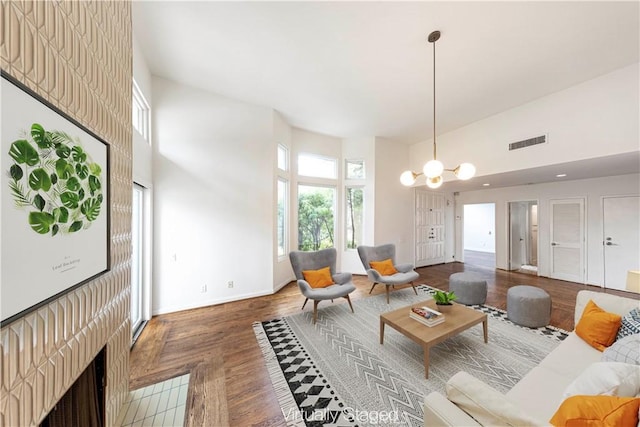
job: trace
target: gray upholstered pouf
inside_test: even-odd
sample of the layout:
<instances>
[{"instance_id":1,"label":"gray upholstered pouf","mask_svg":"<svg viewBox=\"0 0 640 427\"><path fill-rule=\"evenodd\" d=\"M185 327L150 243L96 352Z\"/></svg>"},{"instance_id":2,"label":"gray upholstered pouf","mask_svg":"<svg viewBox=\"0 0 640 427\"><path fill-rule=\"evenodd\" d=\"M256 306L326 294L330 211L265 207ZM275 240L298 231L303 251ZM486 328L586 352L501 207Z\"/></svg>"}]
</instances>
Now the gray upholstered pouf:
<instances>
[{"instance_id":1,"label":"gray upholstered pouf","mask_svg":"<svg viewBox=\"0 0 640 427\"><path fill-rule=\"evenodd\" d=\"M467 272L459 272L451 275L449 279L449 291L454 292L457 297L456 302L467 305L480 304L485 304L487 293L487 282L475 274Z\"/></svg>"},{"instance_id":2,"label":"gray upholstered pouf","mask_svg":"<svg viewBox=\"0 0 640 427\"><path fill-rule=\"evenodd\" d=\"M549 324L551 313L551 299L548 293L543 289L532 286L518 285L508 289L507 296L507 315L510 320L519 325L535 328L545 326Z\"/></svg>"}]
</instances>

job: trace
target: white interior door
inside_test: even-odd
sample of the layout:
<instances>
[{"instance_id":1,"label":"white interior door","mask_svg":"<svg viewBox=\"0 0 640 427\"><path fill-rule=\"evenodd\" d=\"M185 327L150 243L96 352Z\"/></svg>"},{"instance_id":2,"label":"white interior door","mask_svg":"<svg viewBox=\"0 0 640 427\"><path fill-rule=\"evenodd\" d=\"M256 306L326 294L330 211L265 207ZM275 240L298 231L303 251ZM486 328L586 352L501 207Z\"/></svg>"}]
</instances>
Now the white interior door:
<instances>
[{"instance_id":1,"label":"white interior door","mask_svg":"<svg viewBox=\"0 0 640 427\"><path fill-rule=\"evenodd\" d=\"M520 269L522 265L526 263L526 249L525 245L526 219L527 214L526 209L526 205L521 202L509 202L509 209L510 233L510 249L509 270L516 270Z\"/></svg>"},{"instance_id":2,"label":"white interior door","mask_svg":"<svg viewBox=\"0 0 640 427\"><path fill-rule=\"evenodd\" d=\"M603 199L603 228L604 234L603 238L604 250L604 288L625 290L626 284L626 279L628 270L640 270L640 197L636 196L629 197L607 197Z\"/></svg>"},{"instance_id":3,"label":"white interior door","mask_svg":"<svg viewBox=\"0 0 640 427\"><path fill-rule=\"evenodd\" d=\"M537 204L532 204L529 209L529 232L530 236L529 249L529 256L528 263L533 266L537 266L538 240L538 208Z\"/></svg>"},{"instance_id":4,"label":"white interior door","mask_svg":"<svg viewBox=\"0 0 640 427\"><path fill-rule=\"evenodd\" d=\"M567 199L563 200L550 200L551 218L550 237L551 267L550 277L562 280L584 283L585 234L584 199Z\"/></svg>"},{"instance_id":5,"label":"white interior door","mask_svg":"<svg viewBox=\"0 0 640 427\"><path fill-rule=\"evenodd\" d=\"M444 250L444 230L445 200L443 195L437 194L422 190L416 190L415 197L416 257L415 264L417 267L444 263L445 259Z\"/></svg>"}]
</instances>

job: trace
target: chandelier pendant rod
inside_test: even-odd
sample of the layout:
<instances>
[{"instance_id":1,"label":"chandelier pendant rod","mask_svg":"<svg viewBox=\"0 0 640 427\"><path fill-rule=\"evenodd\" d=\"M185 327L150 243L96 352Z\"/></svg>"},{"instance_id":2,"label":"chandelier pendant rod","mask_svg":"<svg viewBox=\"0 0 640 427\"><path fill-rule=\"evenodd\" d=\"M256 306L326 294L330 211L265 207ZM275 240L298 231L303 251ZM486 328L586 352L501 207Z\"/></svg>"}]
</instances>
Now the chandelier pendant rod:
<instances>
[{"instance_id":1,"label":"chandelier pendant rod","mask_svg":"<svg viewBox=\"0 0 640 427\"><path fill-rule=\"evenodd\" d=\"M441 35L440 31L432 31L427 38L428 42L433 44L433 159L427 162L424 166L422 172L414 172L411 170L404 171L401 175L400 180L403 185L408 186L414 186L417 176L425 175L427 180L426 185L433 189L439 188L443 184L442 171L452 171L459 180L468 180L474 176L476 170L474 165L470 163L461 163L453 169L446 169L441 161L437 161L437 142L436 137L437 133L436 122L436 60L436 51L435 42L438 41Z\"/></svg>"},{"instance_id":2,"label":"chandelier pendant rod","mask_svg":"<svg viewBox=\"0 0 640 427\"><path fill-rule=\"evenodd\" d=\"M436 42L440 36L438 34L438 38L434 37L433 43L433 159L435 160L437 159L436 154L436 56L435 52L436 46Z\"/></svg>"}]
</instances>

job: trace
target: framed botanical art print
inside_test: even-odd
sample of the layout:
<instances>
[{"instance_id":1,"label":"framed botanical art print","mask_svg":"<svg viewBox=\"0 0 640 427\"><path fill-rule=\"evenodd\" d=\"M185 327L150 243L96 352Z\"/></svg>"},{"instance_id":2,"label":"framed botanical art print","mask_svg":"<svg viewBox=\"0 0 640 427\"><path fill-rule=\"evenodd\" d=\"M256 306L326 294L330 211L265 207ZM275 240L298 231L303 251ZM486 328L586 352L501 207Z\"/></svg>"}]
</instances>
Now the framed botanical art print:
<instances>
[{"instance_id":1,"label":"framed botanical art print","mask_svg":"<svg viewBox=\"0 0 640 427\"><path fill-rule=\"evenodd\" d=\"M99 137L28 89L3 71L1 83L1 122L0 237L0 314L3 325L106 272L109 268L109 145Z\"/></svg>"}]
</instances>

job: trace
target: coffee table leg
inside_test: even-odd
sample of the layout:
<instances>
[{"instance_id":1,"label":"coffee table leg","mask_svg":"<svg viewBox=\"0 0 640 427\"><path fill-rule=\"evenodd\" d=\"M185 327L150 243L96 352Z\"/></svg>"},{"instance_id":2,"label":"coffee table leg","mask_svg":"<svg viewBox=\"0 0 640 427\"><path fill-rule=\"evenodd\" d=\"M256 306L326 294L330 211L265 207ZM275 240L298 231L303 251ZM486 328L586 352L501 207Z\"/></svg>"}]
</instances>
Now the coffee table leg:
<instances>
[{"instance_id":1,"label":"coffee table leg","mask_svg":"<svg viewBox=\"0 0 640 427\"><path fill-rule=\"evenodd\" d=\"M429 346L425 344L424 346L423 344L424 360L425 379L428 379L429 369L429 356L430 350Z\"/></svg>"},{"instance_id":2,"label":"coffee table leg","mask_svg":"<svg viewBox=\"0 0 640 427\"><path fill-rule=\"evenodd\" d=\"M488 343L488 319L486 319L483 321L483 325L484 341L486 343Z\"/></svg>"},{"instance_id":3,"label":"coffee table leg","mask_svg":"<svg viewBox=\"0 0 640 427\"><path fill-rule=\"evenodd\" d=\"M384 338L384 332L385 324L381 318L380 321L380 344L383 344Z\"/></svg>"}]
</instances>

